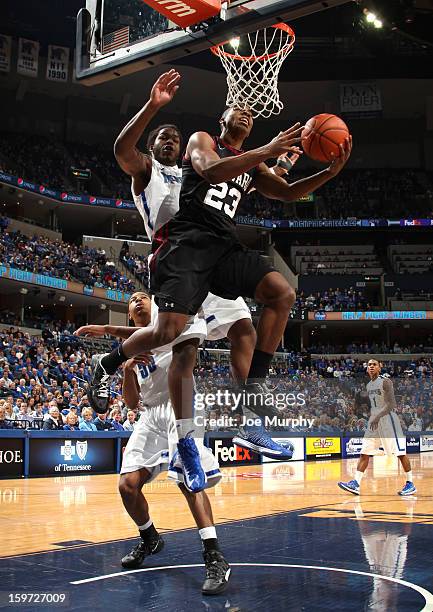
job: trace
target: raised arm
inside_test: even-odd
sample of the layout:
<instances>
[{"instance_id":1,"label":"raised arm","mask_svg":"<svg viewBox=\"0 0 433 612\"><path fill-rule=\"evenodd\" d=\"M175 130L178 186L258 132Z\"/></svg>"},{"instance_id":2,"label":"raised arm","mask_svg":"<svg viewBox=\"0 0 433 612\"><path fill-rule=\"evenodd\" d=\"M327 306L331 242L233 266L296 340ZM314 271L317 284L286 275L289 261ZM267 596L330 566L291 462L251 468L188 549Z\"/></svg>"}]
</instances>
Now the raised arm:
<instances>
[{"instance_id":1,"label":"raised arm","mask_svg":"<svg viewBox=\"0 0 433 612\"><path fill-rule=\"evenodd\" d=\"M289 150L292 145L300 141L300 134L303 127L298 123L280 134L268 144L253 150L231 157L221 159L214 150L214 140L205 132L197 132L192 135L188 143L186 153L192 164L194 170L208 182L212 184L216 184L228 181L254 168L269 158L275 158Z\"/></svg>"},{"instance_id":2,"label":"raised arm","mask_svg":"<svg viewBox=\"0 0 433 612\"><path fill-rule=\"evenodd\" d=\"M352 139L351 135L340 148L340 157L334 158L329 167L309 177L304 178L290 184L280 177L271 172L264 163L260 164L254 183L255 188L266 197L289 202L296 200L313 192L330 180L340 172L349 159L352 147Z\"/></svg>"},{"instance_id":3,"label":"raised arm","mask_svg":"<svg viewBox=\"0 0 433 612\"><path fill-rule=\"evenodd\" d=\"M87 325L81 327L74 332L74 335L78 336L99 337L106 335L110 335L119 338L126 339L130 337L138 328L134 327L124 326L98 325Z\"/></svg>"},{"instance_id":4,"label":"raised arm","mask_svg":"<svg viewBox=\"0 0 433 612\"><path fill-rule=\"evenodd\" d=\"M137 148L137 144L147 126L160 109L172 100L179 86L180 74L174 70L170 70L159 77L152 88L149 99L143 107L128 123L123 129L117 138L114 145L114 153L117 161L122 169L134 179L141 180L137 190L133 189L137 193L143 189L149 181L152 167L151 160L149 156L143 153Z\"/></svg>"}]
</instances>

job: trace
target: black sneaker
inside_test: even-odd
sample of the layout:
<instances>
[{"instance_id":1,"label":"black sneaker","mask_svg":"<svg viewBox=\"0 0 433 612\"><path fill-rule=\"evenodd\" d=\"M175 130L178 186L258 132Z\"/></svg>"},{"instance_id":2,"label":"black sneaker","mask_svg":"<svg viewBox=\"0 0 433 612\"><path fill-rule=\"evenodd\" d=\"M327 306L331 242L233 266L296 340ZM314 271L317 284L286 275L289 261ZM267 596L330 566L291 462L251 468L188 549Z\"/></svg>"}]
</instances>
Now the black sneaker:
<instances>
[{"instance_id":1,"label":"black sneaker","mask_svg":"<svg viewBox=\"0 0 433 612\"><path fill-rule=\"evenodd\" d=\"M259 382L253 382L247 383L243 386L243 390L245 401L242 406L242 408L247 408L260 417L267 417L271 418L276 416L281 418L281 413L272 401L271 405L266 404L266 398L269 398L272 394L273 390L268 387L264 381Z\"/></svg>"},{"instance_id":2,"label":"black sneaker","mask_svg":"<svg viewBox=\"0 0 433 612\"><path fill-rule=\"evenodd\" d=\"M89 402L94 411L99 414L102 414L107 412L109 406L110 394L110 386L114 378L114 375L109 375L101 364L101 360L106 354L97 354L92 357L91 364L93 373L90 385L90 389L87 394Z\"/></svg>"},{"instance_id":3,"label":"black sneaker","mask_svg":"<svg viewBox=\"0 0 433 612\"><path fill-rule=\"evenodd\" d=\"M146 542L140 538L140 542L126 555L122 558L121 563L122 567L130 569L134 569L140 567L145 557L156 554L162 550L164 546L164 541L159 535L156 539Z\"/></svg>"},{"instance_id":4,"label":"black sneaker","mask_svg":"<svg viewBox=\"0 0 433 612\"><path fill-rule=\"evenodd\" d=\"M206 570L206 578L202 587L202 594L207 595L215 595L224 591L227 587L231 572L230 566L229 565L220 551L215 550L211 550L203 553Z\"/></svg>"}]
</instances>

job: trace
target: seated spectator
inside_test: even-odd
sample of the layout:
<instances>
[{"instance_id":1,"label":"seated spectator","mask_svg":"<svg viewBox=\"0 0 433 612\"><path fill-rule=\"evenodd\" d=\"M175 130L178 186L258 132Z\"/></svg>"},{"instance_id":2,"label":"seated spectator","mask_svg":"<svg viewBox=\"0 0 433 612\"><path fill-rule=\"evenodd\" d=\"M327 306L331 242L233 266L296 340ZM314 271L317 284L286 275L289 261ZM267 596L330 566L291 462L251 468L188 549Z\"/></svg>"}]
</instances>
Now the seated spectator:
<instances>
[{"instance_id":1,"label":"seated spectator","mask_svg":"<svg viewBox=\"0 0 433 612\"><path fill-rule=\"evenodd\" d=\"M136 416L134 411L128 409L127 414L127 419L123 422L123 427L125 431L133 431L136 425Z\"/></svg>"},{"instance_id":2,"label":"seated spectator","mask_svg":"<svg viewBox=\"0 0 433 612\"><path fill-rule=\"evenodd\" d=\"M93 412L91 408L84 408L81 413L82 419L79 424L79 429L82 431L97 431L97 428L93 421Z\"/></svg>"},{"instance_id":3,"label":"seated spectator","mask_svg":"<svg viewBox=\"0 0 433 612\"><path fill-rule=\"evenodd\" d=\"M98 414L96 418L93 421L93 422L95 426L98 431L104 431L112 429L112 425L110 420L107 419L107 413L101 413L103 414Z\"/></svg>"},{"instance_id":4,"label":"seated spectator","mask_svg":"<svg viewBox=\"0 0 433 612\"><path fill-rule=\"evenodd\" d=\"M49 416L44 422L43 426L43 430L63 430L63 421L61 415L57 406L52 405L49 410Z\"/></svg>"},{"instance_id":5,"label":"seated spectator","mask_svg":"<svg viewBox=\"0 0 433 612\"><path fill-rule=\"evenodd\" d=\"M124 428L121 423L121 411L116 408L111 411L110 415L111 423L111 428L117 431L124 431Z\"/></svg>"},{"instance_id":6,"label":"seated spectator","mask_svg":"<svg viewBox=\"0 0 433 612\"><path fill-rule=\"evenodd\" d=\"M69 411L65 418L65 423L63 427L64 431L65 430L75 431L79 429L78 423L77 422L77 418L76 414L72 411Z\"/></svg>"},{"instance_id":7,"label":"seated spectator","mask_svg":"<svg viewBox=\"0 0 433 612\"><path fill-rule=\"evenodd\" d=\"M12 429L14 424L7 419L6 418L6 412L4 406L0 406L0 429Z\"/></svg>"}]
</instances>

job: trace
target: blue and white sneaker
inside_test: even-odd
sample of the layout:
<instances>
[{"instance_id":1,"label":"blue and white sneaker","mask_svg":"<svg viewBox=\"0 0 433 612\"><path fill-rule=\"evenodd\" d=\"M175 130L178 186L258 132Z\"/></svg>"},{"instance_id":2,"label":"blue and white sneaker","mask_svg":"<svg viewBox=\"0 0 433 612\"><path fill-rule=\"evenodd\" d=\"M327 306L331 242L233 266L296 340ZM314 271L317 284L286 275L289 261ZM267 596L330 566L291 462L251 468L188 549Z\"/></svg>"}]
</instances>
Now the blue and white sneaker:
<instances>
[{"instance_id":1,"label":"blue and white sneaker","mask_svg":"<svg viewBox=\"0 0 433 612\"><path fill-rule=\"evenodd\" d=\"M233 443L240 447L252 450L266 457L282 461L287 461L293 458L294 446L289 442L284 446L273 441L271 437L264 430L259 432L253 431L243 431L238 433L233 439Z\"/></svg>"},{"instance_id":2,"label":"blue and white sneaker","mask_svg":"<svg viewBox=\"0 0 433 612\"><path fill-rule=\"evenodd\" d=\"M94 411L99 414L107 413L109 406L109 402L111 395L111 385L114 380L115 376L107 373L101 362L102 358L107 354L96 354L92 356L91 363L93 373L89 389L87 395L90 404Z\"/></svg>"},{"instance_id":3,"label":"blue and white sneaker","mask_svg":"<svg viewBox=\"0 0 433 612\"><path fill-rule=\"evenodd\" d=\"M338 482L338 486L342 489L351 493L355 495L360 495L360 487L359 483L355 480L350 480L352 481L344 482Z\"/></svg>"},{"instance_id":4,"label":"blue and white sneaker","mask_svg":"<svg viewBox=\"0 0 433 612\"><path fill-rule=\"evenodd\" d=\"M402 490L401 490L397 493L401 496L407 496L415 494L417 490L413 482L407 481Z\"/></svg>"},{"instance_id":5,"label":"blue and white sneaker","mask_svg":"<svg viewBox=\"0 0 433 612\"><path fill-rule=\"evenodd\" d=\"M183 438L179 439L177 446L182 468L184 479L184 485L190 492L195 493L202 491L206 487L207 478L200 461L200 454L194 439L191 435L191 431Z\"/></svg>"}]
</instances>

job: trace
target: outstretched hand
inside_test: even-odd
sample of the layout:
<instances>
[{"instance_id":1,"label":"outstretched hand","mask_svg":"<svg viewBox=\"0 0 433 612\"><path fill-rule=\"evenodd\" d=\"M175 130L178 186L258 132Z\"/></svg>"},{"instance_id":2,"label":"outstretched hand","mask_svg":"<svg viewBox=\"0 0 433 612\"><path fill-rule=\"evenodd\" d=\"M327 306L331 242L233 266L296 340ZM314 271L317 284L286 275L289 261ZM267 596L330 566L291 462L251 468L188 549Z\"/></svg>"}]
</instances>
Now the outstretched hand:
<instances>
[{"instance_id":1,"label":"outstretched hand","mask_svg":"<svg viewBox=\"0 0 433 612\"><path fill-rule=\"evenodd\" d=\"M181 76L176 70L172 69L171 70L161 75L154 84L151 91L150 99L153 104L159 108L168 104L173 98L179 88L179 84Z\"/></svg>"},{"instance_id":2,"label":"outstretched hand","mask_svg":"<svg viewBox=\"0 0 433 612\"><path fill-rule=\"evenodd\" d=\"M73 335L78 336L99 337L105 334L105 325L87 325L79 328L75 331Z\"/></svg>"},{"instance_id":3,"label":"outstretched hand","mask_svg":"<svg viewBox=\"0 0 433 612\"><path fill-rule=\"evenodd\" d=\"M334 176L340 172L347 162L350 156L352 148L352 136L350 135L345 139L344 144L340 144L340 154L337 158L333 153L331 163L329 167L329 172Z\"/></svg>"},{"instance_id":4,"label":"outstretched hand","mask_svg":"<svg viewBox=\"0 0 433 612\"><path fill-rule=\"evenodd\" d=\"M292 146L301 141L301 133L305 126L304 126L297 122L288 129L278 134L267 146L269 153L269 157L277 157L290 151Z\"/></svg>"}]
</instances>

